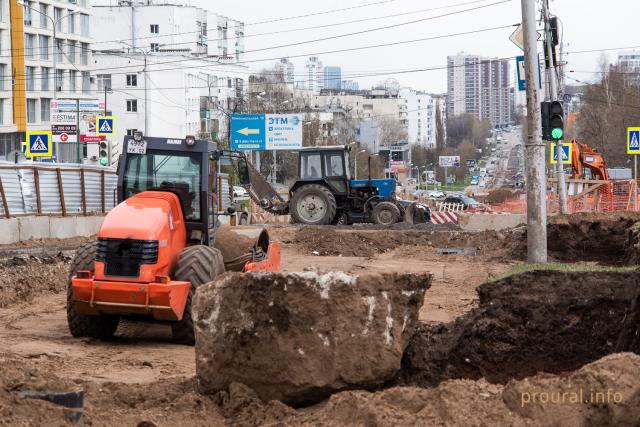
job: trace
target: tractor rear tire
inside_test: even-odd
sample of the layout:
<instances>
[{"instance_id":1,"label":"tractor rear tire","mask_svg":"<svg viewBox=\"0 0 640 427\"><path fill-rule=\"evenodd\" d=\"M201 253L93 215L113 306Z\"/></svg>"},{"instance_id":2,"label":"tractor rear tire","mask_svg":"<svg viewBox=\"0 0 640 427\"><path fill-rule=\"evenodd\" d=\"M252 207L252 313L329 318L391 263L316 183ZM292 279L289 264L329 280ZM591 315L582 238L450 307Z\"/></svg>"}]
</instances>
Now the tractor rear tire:
<instances>
[{"instance_id":1,"label":"tractor rear tire","mask_svg":"<svg viewBox=\"0 0 640 427\"><path fill-rule=\"evenodd\" d=\"M295 223L311 225L330 225L335 218L337 209L335 197L326 187L316 184L307 184L296 190L292 197L290 205L290 214Z\"/></svg>"},{"instance_id":2,"label":"tractor rear tire","mask_svg":"<svg viewBox=\"0 0 640 427\"><path fill-rule=\"evenodd\" d=\"M400 218L400 212L398 207L393 203L385 201L379 203L373 208L371 216L372 220L375 224L384 225L392 225L398 222Z\"/></svg>"},{"instance_id":3,"label":"tractor rear tire","mask_svg":"<svg viewBox=\"0 0 640 427\"><path fill-rule=\"evenodd\" d=\"M90 242L80 247L77 251L71 265L68 279L67 294L67 317L69 329L73 337L88 337L106 340L112 338L116 331L120 320L119 316L102 314L95 316L77 314L73 300L73 293L71 281L72 277L76 275L78 271L94 271L94 263L96 254L97 246L95 242Z\"/></svg>"},{"instance_id":4,"label":"tractor rear tire","mask_svg":"<svg viewBox=\"0 0 640 427\"><path fill-rule=\"evenodd\" d=\"M186 247L180 256L178 263L178 267L175 274L175 280L180 281L187 281L191 284L187 298L182 319L179 321L172 323L172 335L174 340L180 344L193 345L195 341L192 313L192 301L198 287L213 280L225 271L222 253L218 249L202 245Z\"/></svg>"}]
</instances>

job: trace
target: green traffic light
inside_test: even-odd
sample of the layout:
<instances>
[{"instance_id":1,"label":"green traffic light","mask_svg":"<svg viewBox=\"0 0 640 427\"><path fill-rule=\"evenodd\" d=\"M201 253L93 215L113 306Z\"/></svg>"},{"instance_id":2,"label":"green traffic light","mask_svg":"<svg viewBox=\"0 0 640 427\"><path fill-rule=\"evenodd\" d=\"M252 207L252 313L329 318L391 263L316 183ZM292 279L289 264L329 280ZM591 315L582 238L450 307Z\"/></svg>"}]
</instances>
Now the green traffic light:
<instances>
[{"instance_id":1,"label":"green traffic light","mask_svg":"<svg viewBox=\"0 0 640 427\"><path fill-rule=\"evenodd\" d=\"M563 130L559 128L555 128L553 129L552 130L551 135L554 140L558 140L562 139L563 135Z\"/></svg>"},{"instance_id":2,"label":"green traffic light","mask_svg":"<svg viewBox=\"0 0 640 427\"><path fill-rule=\"evenodd\" d=\"M101 157L100 162L102 166L107 166L107 162L108 163L106 158L102 158Z\"/></svg>"}]
</instances>

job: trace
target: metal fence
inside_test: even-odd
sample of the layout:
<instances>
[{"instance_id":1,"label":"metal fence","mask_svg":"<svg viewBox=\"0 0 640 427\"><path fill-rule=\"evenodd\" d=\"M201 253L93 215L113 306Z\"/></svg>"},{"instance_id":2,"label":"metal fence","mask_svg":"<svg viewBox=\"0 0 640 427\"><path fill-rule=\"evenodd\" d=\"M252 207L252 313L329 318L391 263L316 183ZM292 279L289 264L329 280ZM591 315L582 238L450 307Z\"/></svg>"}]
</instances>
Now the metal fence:
<instances>
[{"instance_id":1,"label":"metal fence","mask_svg":"<svg viewBox=\"0 0 640 427\"><path fill-rule=\"evenodd\" d=\"M0 161L0 215L9 218L13 216L34 214L43 215L61 215L105 213L114 207L116 199L117 177L115 168L73 164L49 164L43 163L17 164Z\"/></svg>"}]
</instances>

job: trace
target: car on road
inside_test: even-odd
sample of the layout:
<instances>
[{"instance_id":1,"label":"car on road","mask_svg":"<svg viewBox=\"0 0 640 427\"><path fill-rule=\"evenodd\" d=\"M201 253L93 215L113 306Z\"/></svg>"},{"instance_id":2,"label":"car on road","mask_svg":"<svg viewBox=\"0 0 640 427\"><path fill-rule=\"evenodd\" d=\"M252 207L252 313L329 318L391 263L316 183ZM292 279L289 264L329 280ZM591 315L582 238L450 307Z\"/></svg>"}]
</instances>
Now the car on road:
<instances>
[{"instance_id":1,"label":"car on road","mask_svg":"<svg viewBox=\"0 0 640 427\"><path fill-rule=\"evenodd\" d=\"M234 198L245 198L249 197L249 195L247 191L243 187L239 186L233 186L233 194Z\"/></svg>"},{"instance_id":2,"label":"car on road","mask_svg":"<svg viewBox=\"0 0 640 427\"><path fill-rule=\"evenodd\" d=\"M442 199L446 197L444 192L440 190L436 190L432 191L429 191L428 194L428 198L433 200L437 200Z\"/></svg>"},{"instance_id":3,"label":"car on road","mask_svg":"<svg viewBox=\"0 0 640 427\"><path fill-rule=\"evenodd\" d=\"M470 185L478 185L479 181L479 177L477 176L472 176L471 178Z\"/></svg>"},{"instance_id":4,"label":"car on road","mask_svg":"<svg viewBox=\"0 0 640 427\"><path fill-rule=\"evenodd\" d=\"M463 194L457 194L455 195L450 195L445 198L444 203L458 204L462 204L464 210L474 209L475 210L487 210L487 206L470 197Z\"/></svg>"}]
</instances>

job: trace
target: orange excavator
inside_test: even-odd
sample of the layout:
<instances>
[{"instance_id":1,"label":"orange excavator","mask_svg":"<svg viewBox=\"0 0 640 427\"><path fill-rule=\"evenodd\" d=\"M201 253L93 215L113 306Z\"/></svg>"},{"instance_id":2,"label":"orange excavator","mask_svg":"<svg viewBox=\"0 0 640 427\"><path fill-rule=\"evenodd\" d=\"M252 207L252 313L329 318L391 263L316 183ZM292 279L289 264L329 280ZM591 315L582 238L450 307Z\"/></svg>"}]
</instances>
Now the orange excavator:
<instances>
[{"instance_id":1,"label":"orange excavator","mask_svg":"<svg viewBox=\"0 0 640 427\"><path fill-rule=\"evenodd\" d=\"M571 160L572 172L571 178L576 179L602 180L609 181L609 176L606 167L604 156L595 149L591 148L586 144L579 143L572 139L572 156Z\"/></svg>"},{"instance_id":2,"label":"orange excavator","mask_svg":"<svg viewBox=\"0 0 640 427\"><path fill-rule=\"evenodd\" d=\"M146 318L171 323L174 340L190 345L194 340L191 304L197 287L212 281L226 270L241 271L259 270L276 271L280 270L280 245L270 242L266 231L243 228L236 233L225 231L218 215L233 214L232 210L220 213L217 206L217 170L223 165L246 186L252 184L246 159L241 152L218 150L214 143L198 140L189 135L184 139L146 137L137 131L132 137L126 137L118 166L117 206L106 215L95 242L90 242L78 250L71 267L67 292L67 318L72 336L107 339L113 336L121 318Z\"/></svg>"}]
</instances>

